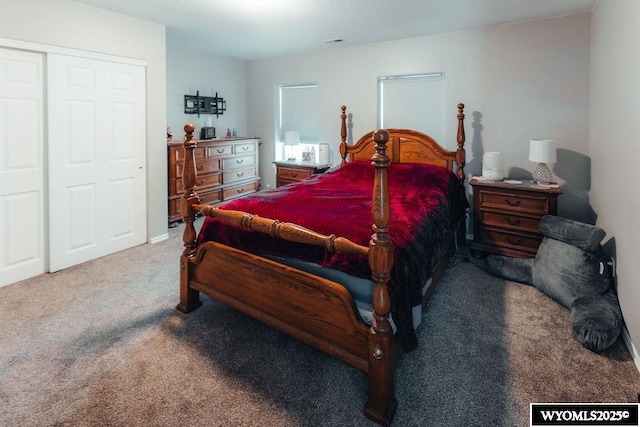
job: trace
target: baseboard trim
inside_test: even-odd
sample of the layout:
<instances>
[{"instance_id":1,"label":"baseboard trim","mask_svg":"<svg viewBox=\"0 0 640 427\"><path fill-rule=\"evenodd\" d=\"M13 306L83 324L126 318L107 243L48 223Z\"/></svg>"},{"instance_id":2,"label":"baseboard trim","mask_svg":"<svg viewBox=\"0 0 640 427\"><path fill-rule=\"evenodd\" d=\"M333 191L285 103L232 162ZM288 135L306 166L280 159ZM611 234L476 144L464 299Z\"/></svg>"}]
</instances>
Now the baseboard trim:
<instances>
[{"instance_id":1,"label":"baseboard trim","mask_svg":"<svg viewBox=\"0 0 640 427\"><path fill-rule=\"evenodd\" d=\"M632 342L628 332L626 326L623 326L622 331L622 336L626 346L629 351L631 355L635 365L640 373L640 355Z\"/></svg>"},{"instance_id":2,"label":"baseboard trim","mask_svg":"<svg viewBox=\"0 0 640 427\"><path fill-rule=\"evenodd\" d=\"M168 240L169 236L168 233L166 233L161 235L153 237L149 239L149 243L153 244L158 243L163 241Z\"/></svg>"}]
</instances>

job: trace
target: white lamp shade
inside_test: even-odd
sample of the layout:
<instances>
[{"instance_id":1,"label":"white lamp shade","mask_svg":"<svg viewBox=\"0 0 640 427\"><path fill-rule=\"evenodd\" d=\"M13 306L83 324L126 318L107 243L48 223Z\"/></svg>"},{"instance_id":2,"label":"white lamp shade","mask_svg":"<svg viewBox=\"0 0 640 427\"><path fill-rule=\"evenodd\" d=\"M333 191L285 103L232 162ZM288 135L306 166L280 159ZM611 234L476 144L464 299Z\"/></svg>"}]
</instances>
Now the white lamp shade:
<instances>
[{"instance_id":1,"label":"white lamp shade","mask_svg":"<svg viewBox=\"0 0 640 427\"><path fill-rule=\"evenodd\" d=\"M553 163L557 162L556 155L555 141L546 139L531 139L530 141L529 160L533 162L542 163Z\"/></svg>"},{"instance_id":2,"label":"white lamp shade","mask_svg":"<svg viewBox=\"0 0 640 427\"><path fill-rule=\"evenodd\" d=\"M285 139L284 144L287 145L298 145L300 142L299 132L297 131L286 131L285 134Z\"/></svg>"}]
</instances>

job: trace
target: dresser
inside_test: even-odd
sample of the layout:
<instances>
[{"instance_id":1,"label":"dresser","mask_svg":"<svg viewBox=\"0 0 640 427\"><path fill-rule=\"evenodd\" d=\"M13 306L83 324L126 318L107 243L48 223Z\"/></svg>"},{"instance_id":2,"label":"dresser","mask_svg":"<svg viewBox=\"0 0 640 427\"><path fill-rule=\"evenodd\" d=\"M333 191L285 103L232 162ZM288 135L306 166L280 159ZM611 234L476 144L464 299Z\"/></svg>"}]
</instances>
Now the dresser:
<instances>
[{"instance_id":1,"label":"dresser","mask_svg":"<svg viewBox=\"0 0 640 427\"><path fill-rule=\"evenodd\" d=\"M539 221L546 214L557 215L557 198L561 193L560 188L548 188L539 186L531 181L524 181L514 184L508 184L502 181L497 182L475 179L469 182L473 189L473 211L474 239L470 248L476 253L490 253L514 257L527 258L534 258L543 237L539 232Z\"/></svg>"},{"instance_id":2,"label":"dresser","mask_svg":"<svg viewBox=\"0 0 640 427\"><path fill-rule=\"evenodd\" d=\"M278 187L290 183L299 181L318 173L322 173L329 169L331 165L327 163L320 164L309 162L279 161L274 162L276 169L276 186Z\"/></svg>"},{"instance_id":3,"label":"dresser","mask_svg":"<svg viewBox=\"0 0 640 427\"><path fill-rule=\"evenodd\" d=\"M194 151L197 173L196 190L202 204L215 204L258 191L259 183L258 164L259 138L224 138L226 139L196 140L197 145ZM182 178L184 163L184 151L182 142L168 143L168 219L170 224L182 219L180 208L180 200L184 190Z\"/></svg>"}]
</instances>

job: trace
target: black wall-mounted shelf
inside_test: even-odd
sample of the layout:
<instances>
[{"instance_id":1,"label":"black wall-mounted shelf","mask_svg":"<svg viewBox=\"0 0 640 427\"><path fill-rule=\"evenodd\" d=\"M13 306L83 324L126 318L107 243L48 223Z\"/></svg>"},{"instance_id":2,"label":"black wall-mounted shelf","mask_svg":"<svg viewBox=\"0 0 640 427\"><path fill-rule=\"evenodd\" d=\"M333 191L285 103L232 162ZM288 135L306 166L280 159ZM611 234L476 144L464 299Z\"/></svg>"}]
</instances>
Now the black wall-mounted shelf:
<instances>
[{"instance_id":1,"label":"black wall-mounted shelf","mask_svg":"<svg viewBox=\"0 0 640 427\"><path fill-rule=\"evenodd\" d=\"M199 91L197 91L196 95L184 95L184 110L185 114L197 114L199 118L200 114L215 114L217 118L226 111L226 101L221 97L219 97L217 91L214 97L199 96Z\"/></svg>"}]
</instances>

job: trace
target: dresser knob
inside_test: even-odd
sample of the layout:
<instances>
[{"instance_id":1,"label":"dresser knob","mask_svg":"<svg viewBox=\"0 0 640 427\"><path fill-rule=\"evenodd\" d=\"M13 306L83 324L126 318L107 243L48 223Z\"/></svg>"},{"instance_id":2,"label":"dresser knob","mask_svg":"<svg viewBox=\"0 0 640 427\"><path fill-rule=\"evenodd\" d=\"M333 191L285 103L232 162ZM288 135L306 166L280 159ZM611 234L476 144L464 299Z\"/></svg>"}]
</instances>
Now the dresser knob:
<instances>
[{"instance_id":1,"label":"dresser knob","mask_svg":"<svg viewBox=\"0 0 640 427\"><path fill-rule=\"evenodd\" d=\"M505 198L505 200L506 204L512 207L516 207L520 205L521 201L518 199L517 199L514 201L508 198Z\"/></svg>"}]
</instances>

